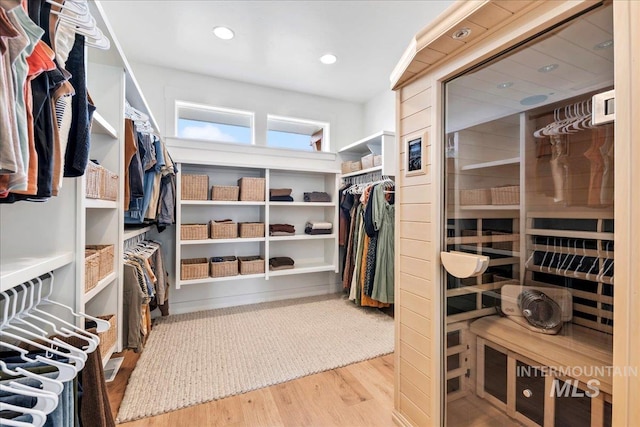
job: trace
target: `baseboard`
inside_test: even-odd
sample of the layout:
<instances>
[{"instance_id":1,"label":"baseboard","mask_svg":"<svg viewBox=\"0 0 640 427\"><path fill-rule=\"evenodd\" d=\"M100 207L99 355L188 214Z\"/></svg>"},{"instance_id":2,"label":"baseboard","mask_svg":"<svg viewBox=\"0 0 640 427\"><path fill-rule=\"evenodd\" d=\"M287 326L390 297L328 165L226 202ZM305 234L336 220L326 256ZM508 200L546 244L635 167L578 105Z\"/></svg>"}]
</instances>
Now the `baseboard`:
<instances>
[{"instance_id":1,"label":"baseboard","mask_svg":"<svg viewBox=\"0 0 640 427\"><path fill-rule=\"evenodd\" d=\"M215 298L197 301L189 301L174 303L170 303L170 314L182 314L199 311L228 307L259 303L273 301L290 299L310 296L325 295L342 291L342 283L326 284L291 289L267 291L265 292Z\"/></svg>"},{"instance_id":2,"label":"baseboard","mask_svg":"<svg viewBox=\"0 0 640 427\"><path fill-rule=\"evenodd\" d=\"M416 427L411 423L401 414L395 409L392 412L392 418L395 424L400 427Z\"/></svg>"}]
</instances>

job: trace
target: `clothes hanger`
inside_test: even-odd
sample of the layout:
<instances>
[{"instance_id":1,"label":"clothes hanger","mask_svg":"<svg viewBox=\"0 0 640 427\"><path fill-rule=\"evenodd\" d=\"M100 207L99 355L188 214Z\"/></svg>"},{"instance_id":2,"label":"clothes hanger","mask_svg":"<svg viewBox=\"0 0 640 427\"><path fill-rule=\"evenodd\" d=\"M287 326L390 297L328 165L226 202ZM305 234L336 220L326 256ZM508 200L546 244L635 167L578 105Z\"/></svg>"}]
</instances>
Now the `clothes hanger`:
<instances>
[{"instance_id":1,"label":"clothes hanger","mask_svg":"<svg viewBox=\"0 0 640 427\"><path fill-rule=\"evenodd\" d=\"M557 245L556 246L557 241L555 237L553 239L554 244L552 254L551 261L550 259L549 264L547 268L547 272L551 272L553 262L555 258L557 251L556 253Z\"/></svg>"},{"instance_id":2,"label":"clothes hanger","mask_svg":"<svg viewBox=\"0 0 640 427\"><path fill-rule=\"evenodd\" d=\"M57 395L61 394L64 388L64 384L59 380L46 377L33 373L21 367L17 367L12 370L8 367L4 361L0 360L0 370L7 375L17 377L27 377L39 381L42 385L42 390L51 392ZM73 368L72 370L75 376L75 371Z\"/></svg>"},{"instance_id":3,"label":"clothes hanger","mask_svg":"<svg viewBox=\"0 0 640 427\"><path fill-rule=\"evenodd\" d=\"M549 252L549 243L550 239L551 238L547 237L546 244L546 248L545 253L539 267L541 270L544 266L544 264Z\"/></svg>"},{"instance_id":4,"label":"clothes hanger","mask_svg":"<svg viewBox=\"0 0 640 427\"><path fill-rule=\"evenodd\" d=\"M54 333L68 338L70 337L74 337L87 342L87 346L83 350L87 353L91 353L95 351L100 341L99 337L75 326L52 314L38 309L34 307L34 301L35 285L30 281L31 286L27 286L26 284L22 284L19 286L24 287L25 295L24 300L30 289L30 301L29 306L18 314L19 317L27 317L41 322L47 324L52 327ZM59 329L56 324L33 314L32 311L35 311L44 314L57 321L67 326L71 326L72 330L62 325ZM74 329L80 331L81 333L74 332Z\"/></svg>"},{"instance_id":5,"label":"clothes hanger","mask_svg":"<svg viewBox=\"0 0 640 427\"><path fill-rule=\"evenodd\" d=\"M30 415L32 419L31 423L27 423L18 421L14 421L9 419L2 419L3 425L12 426L19 426L42 427L45 423L47 418L45 413L41 411L35 409L31 409L10 404L2 403L2 409L19 413L24 414ZM10 420L10 423L6 422Z\"/></svg>"},{"instance_id":6,"label":"clothes hanger","mask_svg":"<svg viewBox=\"0 0 640 427\"><path fill-rule=\"evenodd\" d=\"M583 240L583 255L578 265L574 270L574 277L578 277L578 275L579 271L583 264L583 262L585 259L587 255L586 250L586 240Z\"/></svg>"},{"instance_id":7,"label":"clothes hanger","mask_svg":"<svg viewBox=\"0 0 640 427\"><path fill-rule=\"evenodd\" d=\"M597 275L596 279L599 283L600 282L604 281L605 275L610 271L613 266L614 262L614 260L610 258L609 253L610 241L607 241L606 247L605 260L604 260L601 268L601 272ZM610 262L606 268L605 270L605 266L607 260L611 261Z\"/></svg>"},{"instance_id":8,"label":"clothes hanger","mask_svg":"<svg viewBox=\"0 0 640 427\"><path fill-rule=\"evenodd\" d=\"M561 265L560 269L565 266L564 263L565 265L567 259L571 258L569 262L569 263L566 264L566 268L565 269L562 273L562 275L566 276L570 267L574 261L577 255L577 239L574 239L574 250L572 255L569 254L565 260L565 262ZM568 241L568 248L570 248L570 238Z\"/></svg>"},{"instance_id":9,"label":"clothes hanger","mask_svg":"<svg viewBox=\"0 0 640 427\"><path fill-rule=\"evenodd\" d=\"M107 331L110 327L109 322L105 320L97 318L81 312L77 313L75 312L69 307L56 301L50 299L53 288L54 276L53 271L46 274L48 274L51 279L50 287L49 292L44 298L41 298L41 293L43 285L41 281L39 282L38 293L38 298L41 303L46 303L58 306L63 308L67 310L75 317L83 318L91 320L96 323L96 329L98 333L102 333Z\"/></svg>"},{"instance_id":10,"label":"clothes hanger","mask_svg":"<svg viewBox=\"0 0 640 427\"><path fill-rule=\"evenodd\" d=\"M18 383L14 383L9 385L0 384L0 390L9 393L17 394L23 396L36 398L36 404L31 409L42 411L45 414L49 414L58 406L58 396L59 395L31 387Z\"/></svg>"},{"instance_id":11,"label":"clothes hanger","mask_svg":"<svg viewBox=\"0 0 640 427\"><path fill-rule=\"evenodd\" d=\"M30 351L6 342L0 341L0 346L13 350L20 353L20 358L26 362L39 362L56 367L60 373L56 379L61 382L65 382L71 380L76 377L77 373L84 368L84 363L81 359L69 354L62 353L35 343L30 343L29 340L21 340L21 338L7 332L3 332L2 335L28 343L49 353L55 354L75 362L75 365L58 361L41 355L35 355L35 360L27 357Z\"/></svg>"},{"instance_id":12,"label":"clothes hanger","mask_svg":"<svg viewBox=\"0 0 640 427\"><path fill-rule=\"evenodd\" d=\"M587 280L591 280L591 273L598 263L600 258L600 249L598 246L597 251L597 255L594 259L594 261L592 265L589 269L586 275Z\"/></svg>"}]
</instances>

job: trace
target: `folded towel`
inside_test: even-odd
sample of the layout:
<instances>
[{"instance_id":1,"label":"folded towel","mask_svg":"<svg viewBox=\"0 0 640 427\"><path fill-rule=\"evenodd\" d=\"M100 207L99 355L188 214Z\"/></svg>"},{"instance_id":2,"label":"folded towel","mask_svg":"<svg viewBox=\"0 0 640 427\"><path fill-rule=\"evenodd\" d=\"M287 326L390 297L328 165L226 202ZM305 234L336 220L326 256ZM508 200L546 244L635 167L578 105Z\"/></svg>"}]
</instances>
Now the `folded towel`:
<instances>
[{"instance_id":1,"label":"folded towel","mask_svg":"<svg viewBox=\"0 0 640 427\"><path fill-rule=\"evenodd\" d=\"M328 193L324 192L305 192L304 195L304 201L307 202L331 202L331 198Z\"/></svg>"},{"instance_id":2,"label":"folded towel","mask_svg":"<svg viewBox=\"0 0 640 427\"><path fill-rule=\"evenodd\" d=\"M269 190L270 194L271 197L286 196L290 196L292 191L292 189L288 188L274 188Z\"/></svg>"},{"instance_id":3,"label":"folded towel","mask_svg":"<svg viewBox=\"0 0 640 427\"><path fill-rule=\"evenodd\" d=\"M270 196L270 201L281 202L293 202L294 200L291 196L287 195L288 196Z\"/></svg>"},{"instance_id":4,"label":"folded towel","mask_svg":"<svg viewBox=\"0 0 640 427\"><path fill-rule=\"evenodd\" d=\"M269 230L271 231L275 231L294 232L295 234L295 228L293 225L287 224L270 224L269 226Z\"/></svg>"},{"instance_id":5,"label":"folded towel","mask_svg":"<svg viewBox=\"0 0 640 427\"><path fill-rule=\"evenodd\" d=\"M277 268L283 266L293 266L295 261L291 258L287 257L273 257L269 259L269 265L275 268Z\"/></svg>"},{"instance_id":6,"label":"folded towel","mask_svg":"<svg viewBox=\"0 0 640 427\"><path fill-rule=\"evenodd\" d=\"M270 265L270 270L272 271L285 270L290 269L294 269L294 266L292 265L282 265L277 267L271 266Z\"/></svg>"},{"instance_id":7,"label":"folded towel","mask_svg":"<svg viewBox=\"0 0 640 427\"><path fill-rule=\"evenodd\" d=\"M306 234L315 235L328 234L332 234L332 229L313 229L308 227L304 229Z\"/></svg>"},{"instance_id":8,"label":"folded towel","mask_svg":"<svg viewBox=\"0 0 640 427\"><path fill-rule=\"evenodd\" d=\"M211 262L221 262L236 261L237 258L234 256L225 256L221 257L213 257L211 258Z\"/></svg>"},{"instance_id":9,"label":"folded towel","mask_svg":"<svg viewBox=\"0 0 640 427\"><path fill-rule=\"evenodd\" d=\"M330 222L322 221L308 221L305 226L305 227L315 229L332 229L332 225Z\"/></svg>"},{"instance_id":10,"label":"folded towel","mask_svg":"<svg viewBox=\"0 0 640 427\"><path fill-rule=\"evenodd\" d=\"M244 256L238 257L238 260L241 261L245 262L250 261L262 260L263 258L259 257L261 256L255 255L257 256Z\"/></svg>"},{"instance_id":11,"label":"folded towel","mask_svg":"<svg viewBox=\"0 0 640 427\"><path fill-rule=\"evenodd\" d=\"M295 234L295 232L274 231L270 231L270 236L294 236Z\"/></svg>"},{"instance_id":12,"label":"folded towel","mask_svg":"<svg viewBox=\"0 0 640 427\"><path fill-rule=\"evenodd\" d=\"M215 223L233 223L233 220L231 219L225 219L221 220L214 220Z\"/></svg>"}]
</instances>

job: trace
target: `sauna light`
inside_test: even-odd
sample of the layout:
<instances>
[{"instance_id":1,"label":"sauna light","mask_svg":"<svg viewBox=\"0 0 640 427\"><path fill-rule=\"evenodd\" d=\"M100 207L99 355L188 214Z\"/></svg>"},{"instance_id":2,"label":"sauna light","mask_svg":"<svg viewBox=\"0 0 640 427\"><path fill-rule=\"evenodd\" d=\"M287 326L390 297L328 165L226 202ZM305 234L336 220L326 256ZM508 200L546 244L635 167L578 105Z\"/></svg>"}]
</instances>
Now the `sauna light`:
<instances>
[{"instance_id":1,"label":"sauna light","mask_svg":"<svg viewBox=\"0 0 640 427\"><path fill-rule=\"evenodd\" d=\"M538 69L538 72L545 73L550 72L558 68L559 66L559 64L554 64L556 63L552 64L546 65Z\"/></svg>"},{"instance_id":2,"label":"sauna light","mask_svg":"<svg viewBox=\"0 0 640 427\"><path fill-rule=\"evenodd\" d=\"M457 40L467 38L471 33L471 29L466 27L463 27L453 33L452 38Z\"/></svg>"},{"instance_id":3,"label":"sauna light","mask_svg":"<svg viewBox=\"0 0 640 427\"><path fill-rule=\"evenodd\" d=\"M337 57L335 55L331 54L324 54L320 59L320 61L324 64L328 65L333 64L337 61Z\"/></svg>"},{"instance_id":4,"label":"sauna light","mask_svg":"<svg viewBox=\"0 0 640 427\"><path fill-rule=\"evenodd\" d=\"M596 50L601 50L609 48L613 46L613 40L606 40L608 41L604 41L595 45L593 49Z\"/></svg>"},{"instance_id":5,"label":"sauna light","mask_svg":"<svg viewBox=\"0 0 640 427\"><path fill-rule=\"evenodd\" d=\"M222 26L218 26L213 29L213 33L219 38L223 40L229 40L233 38L235 34L232 30L226 27Z\"/></svg>"},{"instance_id":6,"label":"sauna light","mask_svg":"<svg viewBox=\"0 0 640 427\"><path fill-rule=\"evenodd\" d=\"M513 82L504 82L497 85L498 90L499 89L505 89L510 87L513 86Z\"/></svg>"}]
</instances>

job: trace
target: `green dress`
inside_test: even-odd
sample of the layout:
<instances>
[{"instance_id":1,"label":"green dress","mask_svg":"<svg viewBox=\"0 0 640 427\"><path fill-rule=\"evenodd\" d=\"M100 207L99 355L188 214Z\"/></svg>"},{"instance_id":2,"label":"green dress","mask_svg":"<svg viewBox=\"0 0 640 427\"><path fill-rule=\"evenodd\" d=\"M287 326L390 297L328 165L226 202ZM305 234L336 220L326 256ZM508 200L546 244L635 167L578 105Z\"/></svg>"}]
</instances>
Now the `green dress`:
<instances>
[{"instance_id":1,"label":"green dress","mask_svg":"<svg viewBox=\"0 0 640 427\"><path fill-rule=\"evenodd\" d=\"M373 189L372 199L373 204L373 220L375 229L378 231L378 236L375 273L372 293L371 297L377 301L394 304L394 229L395 205L390 204L386 201L385 194L385 186L379 185Z\"/></svg>"}]
</instances>

